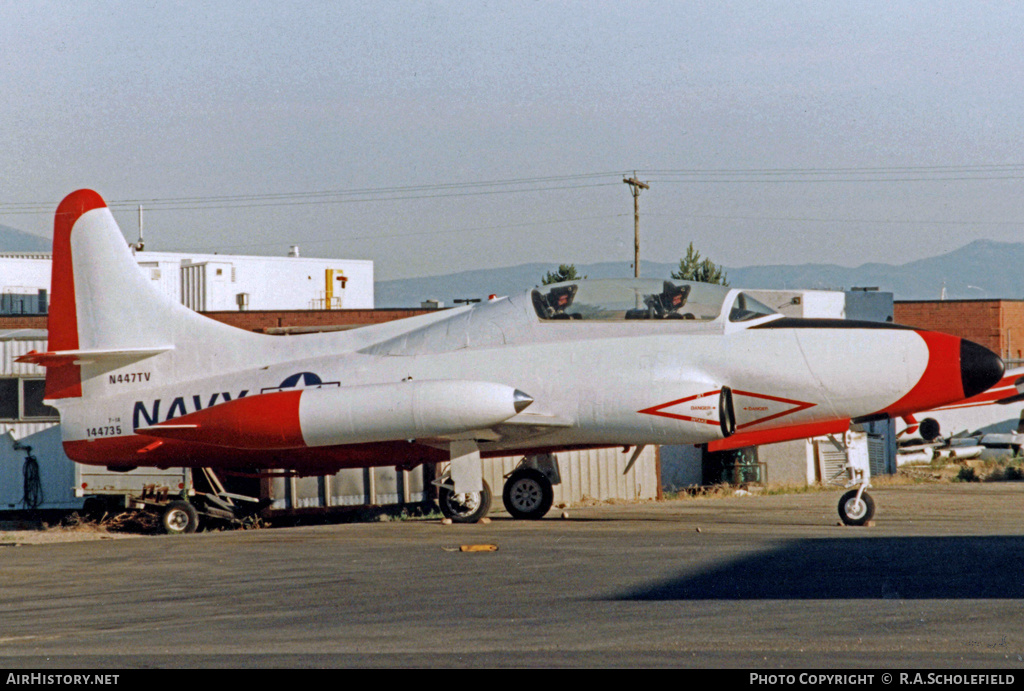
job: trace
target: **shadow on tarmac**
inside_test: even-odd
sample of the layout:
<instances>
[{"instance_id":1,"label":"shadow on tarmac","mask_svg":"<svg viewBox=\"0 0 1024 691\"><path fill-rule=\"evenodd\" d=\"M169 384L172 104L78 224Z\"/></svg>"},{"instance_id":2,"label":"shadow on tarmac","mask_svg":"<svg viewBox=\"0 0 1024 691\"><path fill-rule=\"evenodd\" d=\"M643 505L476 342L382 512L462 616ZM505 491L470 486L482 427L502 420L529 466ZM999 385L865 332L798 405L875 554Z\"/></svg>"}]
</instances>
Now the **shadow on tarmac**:
<instances>
[{"instance_id":1,"label":"shadow on tarmac","mask_svg":"<svg viewBox=\"0 0 1024 691\"><path fill-rule=\"evenodd\" d=\"M812 599L1024 599L1024 537L1018 536L914 537L799 540L782 544L776 549L728 563L696 575L687 575L609 596L609 600L789 600Z\"/></svg>"}]
</instances>

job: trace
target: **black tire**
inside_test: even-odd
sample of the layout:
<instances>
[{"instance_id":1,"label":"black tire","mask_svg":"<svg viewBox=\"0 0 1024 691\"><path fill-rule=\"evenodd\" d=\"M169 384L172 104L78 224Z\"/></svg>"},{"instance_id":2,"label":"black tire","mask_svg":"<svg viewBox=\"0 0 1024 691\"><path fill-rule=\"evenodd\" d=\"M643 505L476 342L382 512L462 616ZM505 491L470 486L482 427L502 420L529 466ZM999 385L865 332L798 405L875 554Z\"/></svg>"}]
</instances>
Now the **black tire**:
<instances>
[{"instance_id":1,"label":"black tire","mask_svg":"<svg viewBox=\"0 0 1024 691\"><path fill-rule=\"evenodd\" d=\"M538 520L544 517L550 509L553 503L554 493L550 480L541 472L532 468L522 468L513 472L504 484L503 501L506 510L516 519Z\"/></svg>"},{"instance_id":2,"label":"black tire","mask_svg":"<svg viewBox=\"0 0 1024 691\"><path fill-rule=\"evenodd\" d=\"M92 496L85 499L83 503L82 514L87 520L96 521L100 521L110 513L108 509L107 504L102 498Z\"/></svg>"},{"instance_id":3,"label":"black tire","mask_svg":"<svg viewBox=\"0 0 1024 691\"><path fill-rule=\"evenodd\" d=\"M443 486L439 488L438 497L439 507L443 515L458 523L475 523L489 513L492 501L492 493L486 481L482 481L483 488L482 492L475 492L458 494Z\"/></svg>"},{"instance_id":4,"label":"black tire","mask_svg":"<svg viewBox=\"0 0 1024 691\"><path fill-rule=\"evenodd\" d=\"M840 517L844 524L852 526L863 526L874 517L875 507L873 500L869 494L865 492L861 495L860 502L856 499L858 491L854 489L843 494L838 505L838 510Z\"/></svg>"},{"instance_id":5,"label":"black tire","mask_svg":"<svg viewBox=\"0 0 1024 691\"><path fill-rule=\"evenodd\" d=\"M926 418L919 423L918 433L924 440L930 442L940 437L941 433L941 428L939 423L933 418Z\"/></svg>"},{"instance_id":6,"label":"black tire","mask_svg":"<svg viewBox=\"0 0 1024 691\"><path fill-rule=\"evenodd\" d=\"M161 518L161 524L166 534L178 534L193 533L197 531L199 524L199 517L195 508L188 501L171 501L163 511Z\"/></svg>"}]
</instances>

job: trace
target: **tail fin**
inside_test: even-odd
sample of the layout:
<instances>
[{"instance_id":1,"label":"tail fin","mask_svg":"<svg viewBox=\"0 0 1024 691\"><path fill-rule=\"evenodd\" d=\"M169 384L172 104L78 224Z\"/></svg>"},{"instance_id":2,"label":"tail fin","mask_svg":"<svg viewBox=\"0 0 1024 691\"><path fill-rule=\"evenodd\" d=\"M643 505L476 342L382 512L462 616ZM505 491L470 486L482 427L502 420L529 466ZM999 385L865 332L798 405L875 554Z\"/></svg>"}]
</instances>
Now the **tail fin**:
<instances>
[{"instance_id":1,"label":"tail fin","mask_svg":"<svg viewBox=\"0 0 1024 691\"><path fill-rule=\"evenodd\" d=\"M99 375L153 357L145 366L154 384L162 378L185 379L210 372L210 356L226 368L252 364L253 350L277 350L266 338L216 322L195 313L152 287L141 271L102 196L91 190L79 190L68 195L57 208L54 230L48 353L32 353L21 359L47 366L46 399L53 401L104 393Z\"/></svg>"},{"instance_id":2,"label":"tail fin","mask_svg":"<svg viewBox=\"0 0 1024 691\"><path fill-rule=\"evenodd\" d=\"M74 277L71 261L70 237L72 229L79 218L92 210L107 207L99 194L89 190L81 190L66 197L58 207L55 217L51 275L51 300L48 319L48 350L62 352L79 350L79 342ZM73 359L53 360L48 368L45 389L45 399L54 399L81 396L81 368Z\"/></svg>"}]
</instances>

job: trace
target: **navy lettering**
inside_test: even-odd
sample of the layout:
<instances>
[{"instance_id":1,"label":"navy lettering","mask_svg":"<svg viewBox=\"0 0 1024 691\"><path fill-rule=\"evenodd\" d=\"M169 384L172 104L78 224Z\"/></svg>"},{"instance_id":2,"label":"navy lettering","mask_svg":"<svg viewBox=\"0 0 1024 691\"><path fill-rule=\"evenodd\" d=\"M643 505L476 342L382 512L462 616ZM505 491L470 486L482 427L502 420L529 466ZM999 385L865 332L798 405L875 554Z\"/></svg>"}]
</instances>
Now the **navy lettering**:
<instances>
[{"instance_id":1,"label":"navy lettering","mask_svg":"<svg viewBox=\"0 0 1024 691\"><path fill-rule=\"evenodd\" d=\"M184 415L187 414L184 403L183 397L178 397L173 400L165 420L169 420L180 415Z\"/></svg>"},{"instance_id":2,"label":"navy lettering","mask_svg":"<svg viewBox=\"0 0 1024 691\"><path fill-rule=\"evenodd\" d=\"M142 426L150 426L155 425L158 421L160 405L160 399L156 399L153 403L152 416L141 401L136 401L133 413L133 428L138 428ZM145 421L145 425L140 425L140 415Z\"/></svg>"}]
</instances>

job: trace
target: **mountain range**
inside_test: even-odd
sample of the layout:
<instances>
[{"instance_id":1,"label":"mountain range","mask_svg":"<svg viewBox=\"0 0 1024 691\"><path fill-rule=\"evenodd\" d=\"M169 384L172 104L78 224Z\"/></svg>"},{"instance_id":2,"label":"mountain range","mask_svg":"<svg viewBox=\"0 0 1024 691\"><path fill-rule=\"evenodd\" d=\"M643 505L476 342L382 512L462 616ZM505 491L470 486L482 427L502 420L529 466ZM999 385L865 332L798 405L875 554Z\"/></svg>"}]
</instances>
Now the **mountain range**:
<instances>
[{"instance_id":1,"label":"mountain range","mask_svg":"<svg viewBox=\"0 0 1024 691\"><path fill-rule=\"evenodd\" d=\"M893 294L895 300L937 300L945 293L946 299L1024 299L1024 244L977 240L949 253L901 264L867 263L853 268L830 264L770 265L735 268L724 266L730 286L766 289L842 290L857 287L873 287ZM542 277L566 261L557 258L551 264L534 263L495 269L466 271L446 275L375 282L375 302L378 307L417 307L425 299L438 299L450 307L455 299L474 299L515 293L540 284ZM631 262L604 262L576 266L577 273L588 278L631 277L633 273ZM668 278L679 262L660 263L641 260L640 273L643 277Z\"/></svg>"},{"instance_id":2,"label":"mountain range","mask_svg":"<svg viewBox=\"0 0 1024 691\"><path fill-rule=\"evenodd\" d=\"M51 239L32 235L8 226L0 225L0 252L50 252L52 243Z\"/></svg>"}]
</instances>

